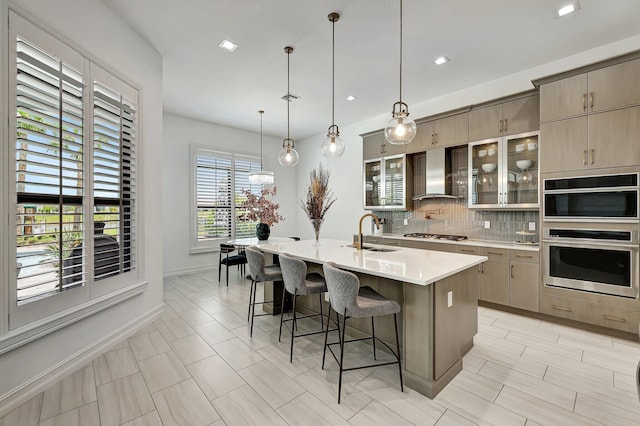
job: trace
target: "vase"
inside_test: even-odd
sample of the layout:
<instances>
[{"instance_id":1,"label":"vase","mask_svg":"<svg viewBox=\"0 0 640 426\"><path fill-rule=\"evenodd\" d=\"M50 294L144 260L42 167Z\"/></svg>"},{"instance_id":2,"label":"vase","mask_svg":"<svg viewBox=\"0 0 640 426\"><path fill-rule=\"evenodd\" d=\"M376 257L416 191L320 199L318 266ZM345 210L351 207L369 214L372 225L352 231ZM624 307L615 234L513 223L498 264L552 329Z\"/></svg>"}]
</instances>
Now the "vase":
<instances>
[{"instance_id":1,"label":"vase","mask_svg":"<svg viewBox=\"0 0 640 426\"><path fill-rule=\"evenodd\" d=\"M263 241L268 239L270 235L270 228L268 224L264 223L258 223L256 226L256 235L258 239L258 240Z\"/></svg>"},{"instance_id":2,"label":"vase","mask_svg":"<svg viewBox=\"0 0 640 426\"><path fill-rule=\"evenodd\" d=\"M312 225L314 230L315 236L315 240L314 245L317 246L319 245L319 234L321 226L323 222L323 219L310 219Z\"/></svg>"}]
</instances>

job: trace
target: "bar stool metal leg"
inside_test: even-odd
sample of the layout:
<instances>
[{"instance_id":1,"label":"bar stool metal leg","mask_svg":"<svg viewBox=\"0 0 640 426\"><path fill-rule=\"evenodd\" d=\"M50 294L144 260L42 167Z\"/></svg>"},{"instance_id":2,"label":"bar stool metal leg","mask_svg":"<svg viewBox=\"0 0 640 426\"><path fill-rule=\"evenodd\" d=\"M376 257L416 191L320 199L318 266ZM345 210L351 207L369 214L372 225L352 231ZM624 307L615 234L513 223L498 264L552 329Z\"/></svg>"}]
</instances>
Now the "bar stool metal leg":
<instances>
[{"instance_id":1,"label":"bar stool metal leg","mask_svg":"<svg viewBox=\"0 0 640 426\"><path fill-rule=\"evenodd\" d=\"M290 353L290 363L292 363L293 351L294 340L295 334L294 329L298 330L297 329L296 324L296 306L297 294L297 290L296 290L293 295L293 311L292 330L291 334Z\"/></svg>"},{"instance_id":2,"label":"bar stool metal leg","mask_svg":"<svg viewBox=\"0 0 640 426\"><path fill-rule=\"evenodd\" d=\"M340 350L339 375L338 400L338 404L340 404L341 392L342 381L343 371L343 362L344 348L345 338L346 322L347 318L346 313L346 307L345 309L345 313L343 321L343 327L342 332L340 335Z\"/></svg>"},{"instance_id":3,"label":"bar stool metal leg","mask_svg":"<svg viewBox=\"0 0 640 426\"><path fill-rule=\"evenodd\" d=\"M247 321L251 320L250 319L252 302L252 298L254 289L254 281L255 280L251 279L251 283L249 299L249 306L248 310Z\"/></svg>"},{"instance_id":4,"label":"bar stool metal leg","mask_svg":"<svg viewBox=\"0 0 640 426\"><path fill-rule=\"evenodd\" d=\"M284 318L283 320L284 314L284 310L286 293L286 289L283 285L282 299L281 306L281 317L279 331L279 336L278 341L281 341L281 337L283 324Z\"/></svg>"},{"instance_id":5,"label":"bar stool metal leg","mask_svg":"<svg viewBox=\"0 0 640 426\"><path fill-rule=\"evenodd\" d=\"M401 388L401 392L403 392L403 380L401 362L401 355L399 341L398 329L397 320L397 316L398 315L394 314L394 321L396 337L397 353L398 365L399 371L399 375Z\"/></svg>"},{"instance_id":6,"label":"bar stool metal leg","mask_svg":"<svg viewBox=\"0 0 640 426\"><path fill-rule=\"evenodd\" d=\"M373 340L372 338L373 348L373 354L374 360L377 360L376 355L376 344L375 331L374 322L374 318L372 315L371 320L372 334Z\"/></svg>"},{"instance_id":7,"label":"bar stool metal leg","mask_svg":"<svg viewBox=\"0 0 640 426\"><path fill-rule=\"evenodd\" d=\"M252 309L251 313L250 332L250 336L252 336L255 314L255 302L257 290L257 282L254 282L253 300L251 306Z\"/></svg>"}]
</instances>

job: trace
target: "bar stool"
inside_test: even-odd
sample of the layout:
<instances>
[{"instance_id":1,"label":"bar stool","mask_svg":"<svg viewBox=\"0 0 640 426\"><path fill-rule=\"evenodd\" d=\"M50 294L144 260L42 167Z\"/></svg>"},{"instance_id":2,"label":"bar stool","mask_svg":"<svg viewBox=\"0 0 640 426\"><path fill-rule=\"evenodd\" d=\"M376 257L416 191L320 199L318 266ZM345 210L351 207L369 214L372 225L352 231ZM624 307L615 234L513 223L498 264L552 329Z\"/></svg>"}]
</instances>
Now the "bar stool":
<instances>
[{"instance_id":1,"label":"bar stool","mask_svg":"<svg viewBox=\"0 0 640 426\"><path fill-rule=\"evenodd\" d=\"M287 292L293 296L292 300L293 310L292 319L284 319L284 309L281 310L281 316L279 334L279 342L281 339L283 324L287 322L291 321L291 327L290 362L292 362L294 341L294 337L300 337L324 333L323 312L323 305L322 294L328 291L324 278L319 273L307 273L307 266L305 262L286 253L279 256L279 261L282 273L282 278L284 283L282 295L282 305L284 308L286 294ZM297 316L296 307L297 296L315 295L314 294L318 295L320 306L320 311L319 313L308 308L304 308L314 313L309 315ZM306 318L316 317L320 315L320 319L321 330L319 331L296 334L298 320Z\"/></svg>"},{"instance_id":2,"label":"bar stool","mask_svg":"<svg viewBox=\"0 0 640 426\"><path fill-rule=\"evenodd\" d=\"M236 247L232 244L220 243L219 260L219 281L220 283L222 265L226 265L226 284L228 287L229 281L228 275L230 266L238 266L241 274L244 275L245 266L247 262L246 256L243 250L239 249L238 254L230 256L229 254L235 251ZM223 253L225 256L223 259Z\"/></svg>"},{"instance_id":3,"label":"bar stool","mask_svg":"<svg viewBox=\"0 0 640 426\"><path fill-rule=\"evenodd\" d=\"M265 266L265 255L260 251L251 247L247 247L245 251L249 267L251 278L251 287L249 299L248 321L250 317L250 336L252 336L254 317L257 316L271 315L269 314L255 314L255 304L275 303L272 301L255 302L257 290L257 283L260 282L282 280L282 273L279 265L273 265Z\"/></svg>"},{"instance_id":4,"label":"bar stool","mask_svg":"<svg viewBox=\"0 0 640 426\"><path fill-rule=\"evenodd\" d=\"M403 391L403 383L397 321L397 314L401 309L399 304L395 301L387 299L368 286L361 287L358 277L353 273L339 269L335 263L329 262L322 265L329 294L330 306L335 311L339 321L338 313L343 316L342 330L338 342L327 343L328 335L328 330L325 330L325 343L323 351L322 369L324 366L327 346L339 366L338 404L340 402L343 371L353 370L394 364L398 363L401 391ZM343 368L344 343L366 340L370 339L373 343L373 355L376 360L376 341L380 342L388 348L395 357L397 361L384 362L348 368ZM396 352L385 342L375 337L374 317L393 314L394 318L396 341ZM345 340L346 320L350 318L371 317L372 336L357 339ZM340 355L339 360L330 346L340 344Z\"/></svg>"}]
</instances>

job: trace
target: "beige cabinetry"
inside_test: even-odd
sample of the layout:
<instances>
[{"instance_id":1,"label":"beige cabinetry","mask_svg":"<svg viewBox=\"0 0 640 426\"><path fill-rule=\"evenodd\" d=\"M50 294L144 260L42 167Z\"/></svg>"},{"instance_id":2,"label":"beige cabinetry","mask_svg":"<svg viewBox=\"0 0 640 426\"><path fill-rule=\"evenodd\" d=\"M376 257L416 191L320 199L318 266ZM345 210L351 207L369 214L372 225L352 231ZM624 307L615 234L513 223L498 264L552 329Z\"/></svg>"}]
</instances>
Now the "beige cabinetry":
<instances>
[{"instance_id":1,"label":"beige cabinetry","mask_svg":"<svg viewBox=\"0 0 640 426\"><path fill-rule=\"evenodd\" d=\"M364 209L386 209L405 210L412 207L412 201L409 194L412 194L413 182L411 162L407 162L407 156L403 154L385 157L365 160L363 170L363 181Z\"/></svg>"},{"instance_id":2,"label":"beige cabinetry","mask_svg":"<svg viewBox=\"0 0 640 426\"><path fill-rule=\"evenodd\" d=\"M595 113L632 106L640 104L640 59L635 59L604 67L547 83L540 86L540 121L543 122L574 117L579 115Z\"/></svg>"},{"instance_id":3,"label":"beige cabinetry","mask_svg":"<svg viewBox=\"0 0 640 426\"><path fill-rule=\"evenodd\" d=\"M390 156L405 153L405 145L394 145L387 142L384 136L384 132L379 133L363 136L363 159L366 160L378 158L385 156Z\"/></svg>"},{"instance_id":4,"label":"beige cabinetry","mask_svg":"<svg viewBox=\"0 0 640 426\"><path fill-rule=\"evenodd\" d=\"M545 140L540 149L541 163L541 172L553 172L573 170L593 169L632 166L640 164L640 107L636 106L594 114L541 124L541 137Z\"/></svg>"},{"instance_id":5,"label":"beige cabinetry","mask_svg":"<svg viewBox=\"0 0 640 426\"><path fill-rule=\"evenodd\" d=\"M507 249L487 248L483 248L481 254L488 257L488 261L482 264L481 275L482 273L479 299L488 302L509 306L509 252Z\"/></svg>"},{"instance_id":6,"label":"beige cabinetry","mask_svg":"<svg viewBox=\"0 0 640 426\"><path fill-rule=\"evenodd\" d=\"M539 292L538 288L540 276L539 259L539 254L535 252L516 250L510 250L509 306L531 311L538 312L539 308Z\"/></svg>"},{"instance_id":7,"label":"beige cabinetry","mask_svg":"<svg viewBox=\"0 0 640 426\"><path fill-rule=\"evenodd\" d=\"M536 94L520 98L493 105L480 107L469 112L469 140L473 141L513 134L533 131L538 130L540 119L540 97Z\"/></svg>"},{"instance_id":8,"label":"beige cabinetry","mask_svg":"<svg viewBox=\"0 0 640 426\"><path fill-rule=\"evenodd\" d=\"M640 134L640 59L634 59L599 68L595 66L586 72L541 84L540 88L541 122L540 131L544 144L541 148L541 172L577 171L581 170L633 166L640 165L640 146L637 142Z\"/></svg>"},{"instance_id":9,"label":"beige cabinetry","mask_svg":"<svg viewBox=\"0 0 640 426\"><path fill-rule=\"evenodd\" d=\"M439 119L426 122L418 125L417 135L415 140L407 147L412 153L424 151L434 148L447 147L466 144L469 140L469 126L468 113L461 113Z\"/></svg>"}]
</instances>

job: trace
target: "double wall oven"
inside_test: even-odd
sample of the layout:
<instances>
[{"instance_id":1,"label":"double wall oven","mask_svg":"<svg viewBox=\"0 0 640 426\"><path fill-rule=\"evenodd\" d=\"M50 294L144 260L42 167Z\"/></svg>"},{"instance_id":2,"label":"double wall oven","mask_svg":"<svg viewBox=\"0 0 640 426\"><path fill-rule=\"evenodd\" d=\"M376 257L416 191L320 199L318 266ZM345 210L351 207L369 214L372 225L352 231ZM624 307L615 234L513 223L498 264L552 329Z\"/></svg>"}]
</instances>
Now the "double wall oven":
<instances>
[{"instance_id":1,"label":"double wall oven","mask_svg":"<svg viewBox=\"0 0 640 426\"><path fill-rule=\"evenodd\" d=\"M614 173L588 176L549 178L543 181L543 234L544 286L556 287L630 298L639 298L639 236L640 218L639 214L640 190L638 173Z\"/></svg>"}]
</instances>

